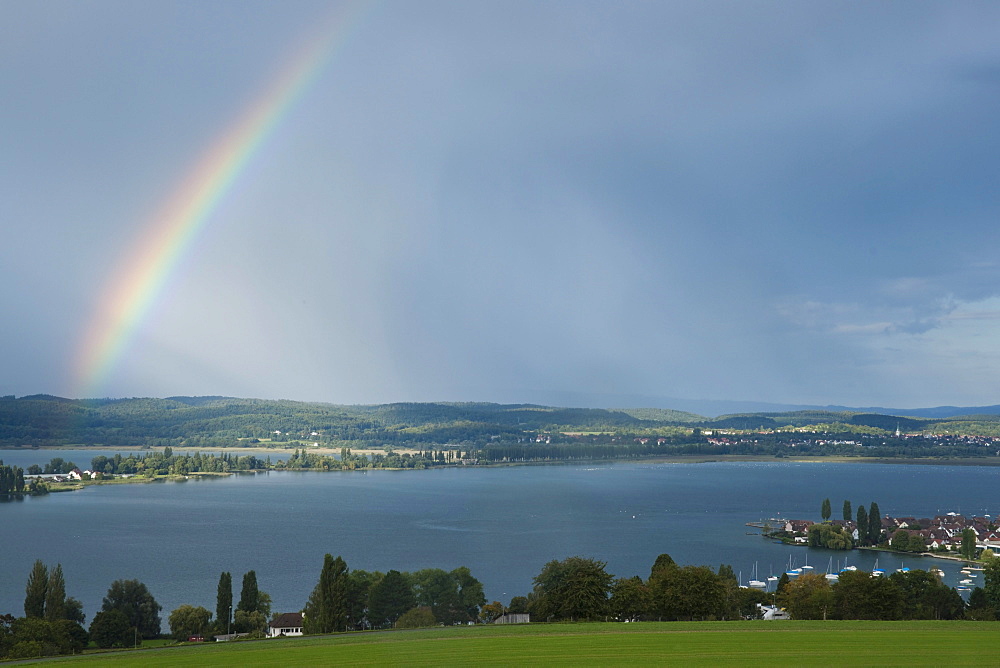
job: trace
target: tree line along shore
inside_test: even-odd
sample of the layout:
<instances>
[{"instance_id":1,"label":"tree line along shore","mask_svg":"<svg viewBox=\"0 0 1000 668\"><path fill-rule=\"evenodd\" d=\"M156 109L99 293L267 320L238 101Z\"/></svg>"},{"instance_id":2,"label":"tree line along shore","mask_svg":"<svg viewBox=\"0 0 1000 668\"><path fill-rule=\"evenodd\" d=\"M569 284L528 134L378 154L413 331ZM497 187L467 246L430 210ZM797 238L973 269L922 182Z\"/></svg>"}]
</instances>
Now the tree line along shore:
<instances>
[{"instance_id":1,"label":"tree line along shore","mask_svg":"<svg viewBox=\"0 0 1000 668\"><path fill-rule=\"evenodd\" d=\"M506 602L487 602L481 584L468 569L374 572L349 569L343 558L326 554L316 584L302 608L294 612L271 611L271 597L259 587L255 571L244 573L239 600L234 603L232 574L222 571L215 594L215 612L199 605L183 604L168 615L169 634L163 634L161 607L141 580L115 580L88 626L81 603L68 595L61 565L50 567L37 560L27 578L23 616L0 615L0 659L30 658L100 649L135 647L145 641L164 638L177 643L397 629L493 623L730 621L760 619L779 608L793 619L884 620L995 620L1000 609L1000 558L986 559L983 588L976 588L967 602L930 572L915 570L878 577L863 571L843 573L835 583L819 574L784 575L774 593L740 586L731 567L680 566L667 554L658 555L647 577L616 577L606 571L606 562L578 556L548 562L533 580L533 589ZM212 594L202 591L202 601Z\"/></svg>"}]
</instances>

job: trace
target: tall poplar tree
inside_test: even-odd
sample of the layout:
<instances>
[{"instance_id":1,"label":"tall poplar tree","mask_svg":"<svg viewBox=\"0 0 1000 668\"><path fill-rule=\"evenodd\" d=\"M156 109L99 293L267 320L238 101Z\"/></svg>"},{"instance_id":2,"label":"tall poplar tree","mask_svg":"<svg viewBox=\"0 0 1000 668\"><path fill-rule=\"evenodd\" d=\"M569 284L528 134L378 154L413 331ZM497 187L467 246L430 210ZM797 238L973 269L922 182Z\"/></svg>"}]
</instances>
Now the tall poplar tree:
<instances>
[{"instance_id":1,"label":"tall poplar tree","mask_svg":"<svg viewBox=\"0 0 1000 668\"><path fill-rule=\"evenodd\" d=\"M870 543L876 546L879 542L882 530L882 520L879 507L876 502L872 502L870 508L868 515L868 532Z\"/></svg>"},{"instance_id":2,"label":"tall poplar tree","mask_svg":"<svg viewBox=\"0 0 1000 668\"><path fill-rule=\"evenodd\" d=\"M347 627L348 613L348 586L349 580L347 564L340 555L336 558L326 553L319 581L310 596L304 611L304 628L306 633L327 633L344 631Z\"/></svg>"},{"instance_id":3,"label":"tall poplar tree","mask_svg":"<svg viewBox=\"0 0 1000 668\"><path fill-rule=\"evenodd\" d=\"M864 505L860 504L857 509L857 515L856 520L859 544L863 545L868 543L868 516L867 511Z\"/></svg>"},{"instance_id":4,"label":"tall poplar tree","mask_svg":"<svg viewBox=\"0 0 1000 668\"><path fill-rule=\"evenodd\" d=\"M44 615L47 620L52 621L60 620L66 618L66 601L65 582L61 564L57 564L57 566L50 571L46 590Z\"/></svg>"},{"instance_id":5,"label":"tall poplar tree","mask_svg":"<svg viewBox=\"0 0 1000 668\"><path fill-rule=\"evenodd\" d=\"M853 520L852 506L851 502L845 499L843 503L843 518L845 522L849 522Z\"/></svg>"},{"instance_id":6,"label":"tall poplar tree","mask_svg":"<svg viewBox=\"0 0 1000 668\"><path fill-rule=\"evenodd\" d=\"M826 498L822 503L821 508L821 516L824 522L829 521L832 514L832 511L830 499Z\"/></svg>"},{"instance_id":7,"label":"tall poplar tree","mask_svg":"<svg viewBox=\"0 0 1000 668\"><path fill-rule=\"evenodd\" d=\"M258 611L260 602L259 599L259 593L255 571L251 570L246 573L243 578L240 600L237 607L237 610L250 613Z\"/></svg>"},{"instance_id":8,"label":"tall poplar tree","mask_svg":"<svg viewBox=\"0 0 1000 668\"><path fill-rule=\"evenodd\" d=\"M44 612L49 576L47 568L41 560L36 560L28 579L26 587L26 594L24 604L25 617L43 618Z\"/></svg>"},{"instance_id":9,"label":"tall poplar tree","mask_svg":"<svg viewBox=\"0 0 1000 668\"><path fill-rule=\"evenodd\" d=\"M217 593L216 621L219 631L223 632L228 630L231 617L233 598L231 573L227 572L222 572L218 584Z\"/></svg>"}]
</instances>

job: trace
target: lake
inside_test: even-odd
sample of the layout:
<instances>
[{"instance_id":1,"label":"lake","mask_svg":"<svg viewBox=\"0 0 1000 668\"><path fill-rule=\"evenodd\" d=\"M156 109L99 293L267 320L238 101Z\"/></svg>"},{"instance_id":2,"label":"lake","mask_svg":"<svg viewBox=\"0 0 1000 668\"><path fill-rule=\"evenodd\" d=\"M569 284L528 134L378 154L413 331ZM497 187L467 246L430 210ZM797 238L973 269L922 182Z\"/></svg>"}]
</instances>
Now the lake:
<instances>
[{"instance_id":1,"label":"lake","mask_svg":"<svg viewBox=\"0 0 1000 668\"><path fill-rule=\"evenodd\" d=\"M113 579L140 579L163 606L163 629L170 611L184 603L214 609L219 572L231 571L237 601L243 573L254 568L260 588L272 596L275 612L300 610L317 581L324 554L342 555L350 568L372 570L468 567L484 585L489 600L508 601L531 590L532 579L547 561L578 555L604 560L615 576L647 575L657 555L666 551L680 564L731 565L746 581L756 565L761 578L807 562L820 572L844 559L869 571L877 558L884 569L943 567L948 585L957 585L959 566L951 562L862 551L840 552L784 546L751 534L745 523L770 517L818 519L822 499L829 497L837 518L845 497L855 504L877 501L883 513L924 517L950 511L979 515L1000 513L999 468L985 467L775 462L771 463L617 464L323 473L276 472L174 482L90 487L84 490L0 503L4 539L0 548L0 613L23 614L24 585L34 559L64 566L68 594L82 600L89 623ZM57 455L84 464L96 453L33 451L40 464ZM16 464L12 451L1 451L0 459Z\"/></svg>"}]
</instances>

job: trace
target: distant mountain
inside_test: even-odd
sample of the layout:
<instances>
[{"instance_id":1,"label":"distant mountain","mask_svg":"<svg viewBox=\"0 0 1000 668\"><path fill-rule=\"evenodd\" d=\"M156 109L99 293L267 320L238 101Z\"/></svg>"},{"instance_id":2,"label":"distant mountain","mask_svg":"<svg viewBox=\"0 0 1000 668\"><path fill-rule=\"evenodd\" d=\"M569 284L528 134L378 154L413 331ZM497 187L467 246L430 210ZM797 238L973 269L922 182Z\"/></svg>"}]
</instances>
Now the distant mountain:
<instances>
[{"instance_id":1,"label":"distant mountain","mask_svg":"<svg viewBox=\"0 0 1000 668\"><path fill-rule=\"evenodd\" d=\"M990 406L968 407L941 406L931 408L913 409L896 409L875 407L846 409L838 407L827 407L831 410L849 410L858 412L875 413L886 415L892 415L941 419L956 417L968 417L982 415L1000 415L1000 404Z\"/></svg>"},{"instance_id":2,"label":"distant mountain","mask_svg":"<svg viewBox=\"0 0 1000 668\"><path fill-rule=\"evenodd\" d=\"M725 415L740 415L762 413L781 413L807 411L847 412L941 419L979 415L1000 415L1000 405L969 407L944 406L928 408L902 409L879 407L853 407L837 405L790 404L756 401L693 399L637 394L595 394L576 392L530 392L519 400L554 406L569 406L581 408L604 408L617 407L621 409L660 408L713 418Z\"/></svg>"}]
</instances>

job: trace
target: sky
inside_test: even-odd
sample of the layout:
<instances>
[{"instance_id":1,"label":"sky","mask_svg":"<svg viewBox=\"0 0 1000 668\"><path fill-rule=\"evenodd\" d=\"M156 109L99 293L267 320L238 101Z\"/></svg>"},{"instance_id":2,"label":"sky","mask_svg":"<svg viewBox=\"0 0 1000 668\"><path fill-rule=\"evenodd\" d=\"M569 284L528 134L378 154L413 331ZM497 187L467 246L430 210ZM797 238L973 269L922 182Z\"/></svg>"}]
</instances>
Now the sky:
<instances>
[{"instance_id":1,"label":"sky","mask_svg":"<svg viewBox=\"0 0 1000 668\"><path fill-rule=\"evenodd\" d=\"M438 1L326 2L63 0L0 0L0 309L0 394L87 397L218 395L359 404L404 401L475 401L670 406L685 400L729 400L824 405L915 407L1000 404L1000 39L1000 4L985 2L632 2ZM261 107L270 113L223 169L199 168ZM194 217L171 213L204 183L213 195ZM171 243L147 240L166 223L185 232ZM124 289L119 312L108 307Z\"/></svg>"}]
</instances>

